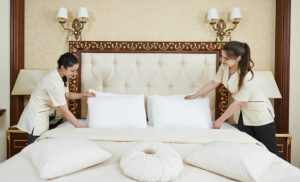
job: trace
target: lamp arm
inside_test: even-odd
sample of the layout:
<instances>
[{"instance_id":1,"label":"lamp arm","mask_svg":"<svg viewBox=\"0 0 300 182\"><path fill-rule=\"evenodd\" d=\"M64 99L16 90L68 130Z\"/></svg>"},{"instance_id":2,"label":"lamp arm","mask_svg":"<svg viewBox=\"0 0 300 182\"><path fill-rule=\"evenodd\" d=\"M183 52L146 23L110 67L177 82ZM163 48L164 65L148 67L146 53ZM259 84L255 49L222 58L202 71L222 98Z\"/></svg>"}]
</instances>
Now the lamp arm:
<instances>
[{"instance_id":1,"label":"lamp arm","mask_svg":"<svg viewBox=\"0 0 300 182\"><path fill-rule=\"evenodd\" d=\"M81 25L79 29L77 30L79 31L83 30L84 26L84 24L87 22L81 22Z\"/></svg>"},{"instance_id":2,"label":"lamp arm","mask_svg":"<svg viewBox=\"0 0 300 182\"><path fill-rule=\"evenodd\" d=\"M216 23L210 23L210 24L212 27L214 31L218 31L216 28Z\"/></svg>"},{"instance_id":3,"label":"lamp arm","mask_svg":"<svg viewBox=\"0 0 300 182\"><path fill-rule=\"evenodd\" d=\"M233 27L228 29L224 32L226 34L224 35L228 35L227 36L231 34L231 30L232 32L237 26L238 22L234 22L236 23L233 23Z\"/></svg>"},{"instance_id":4,"label":"lamp arm","mask_svg":"<svg viewBox=\"0 0 300 182\"><path fill-rule=\"evenodd\" d=\"M70 28L67 28L63 25L65 25L65 22L58 22L60 23L62 28L65 30L72 31Z\"/></svg>"}]
</instances>

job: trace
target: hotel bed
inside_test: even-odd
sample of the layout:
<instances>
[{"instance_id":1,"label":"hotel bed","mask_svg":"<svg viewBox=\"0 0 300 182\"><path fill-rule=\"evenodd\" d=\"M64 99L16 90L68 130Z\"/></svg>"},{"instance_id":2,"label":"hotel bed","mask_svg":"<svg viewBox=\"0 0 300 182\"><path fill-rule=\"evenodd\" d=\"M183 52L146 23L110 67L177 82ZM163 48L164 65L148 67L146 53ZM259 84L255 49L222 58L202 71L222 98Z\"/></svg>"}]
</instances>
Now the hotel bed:
<instances>
[{"instance_id":1,"label":"hotel bed","mask_svg":"<svg viewBox=\"0 0 300 182\"><path fill-rule=\"evenodd\" d=\"M70 42L70 51L76 54L80 60L81 66L79 76L74 80L70 80L69 87L71 91L87 91L91 89L96 90L101 102L87 101L70 101L69 105L72 112L79 118L83 118L80 122L89 124L89 128L74 128L68 123L64 123L42 135L32 146L28 146L20 153L0 164L1 181L58 181L62 182L91 181L114 181L118 182L141 181L174 181L178 182L203 181L300 181L300 170L278 157L272 154L259 142L229 124L225 123L220 130L211 129L211 121L226 109L228 101L227 91L222 87L218 88L216 92L209 94L205 101L198 102L193 105L209 106L208 111L202 112L200 117L197 112L192 116L202 118L210 123L201 125L189 121L193 117L186 117L182 124L178 118L184 116L185 109L176 104L184 102L182 96L193 92L210 80L214 78L218 65L219 50L224 43L200 42L84 42ZM80 161L93 154L86 150L85 143L87 148L97 146L102 149L96 155L102 152L102 159L84 166L87 161ZM124 118L136 105L137 99L143 97L139 101L142 105L129 120L124 120L125 124L117 121L119 114ZM171 121L163 123L167 115L162 115L166 109L172 109L173 117L169 115ZM160 151L159 162L151 162L148 156L158 155ZM65 142L75 143L82 140L82 144L67 146ZM109 115L109 109L115 109L118 114ZM124 103L128 103L128 107L123 110L119 109ZM141 153L136 152L141 151L143 160L138 157ZM144 115L138 116L144 109ZM107 121L112 117L115 121ZM119 103L117 106L109 103ZM81 164L81 169L75 166ZM73 162L80 159L78 164Z\"/></svg>"}]
</instances>

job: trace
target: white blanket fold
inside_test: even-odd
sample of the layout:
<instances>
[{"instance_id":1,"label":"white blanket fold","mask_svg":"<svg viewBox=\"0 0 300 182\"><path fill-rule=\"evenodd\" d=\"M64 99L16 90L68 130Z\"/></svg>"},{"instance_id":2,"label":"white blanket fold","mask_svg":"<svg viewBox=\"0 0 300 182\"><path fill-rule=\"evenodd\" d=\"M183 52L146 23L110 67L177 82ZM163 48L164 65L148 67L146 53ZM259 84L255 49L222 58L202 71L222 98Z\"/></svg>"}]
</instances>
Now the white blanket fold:
<instances>
[{"instance_id":1,"label":"white blanket fold","mask_svg":"<svg viewBox=\"0 0 300 182\"><path fill-rule=\"evenodd\" d=\"M212 141L228 141L242 143L259 143L259 142L245 133L239 131L229 130L205 129L188 129L190 128L182 129L173 128L167 129L157 128L135 129L109 129L87 128L55 128L57 129L50 130L43 134L39 139L40 140L46 138L71 137L81 137L85 138L89 140L98 141L130 142L147 141L158 141L170 143L186 143L203 144L208 143Z\"/></svg>"}]
</instances>

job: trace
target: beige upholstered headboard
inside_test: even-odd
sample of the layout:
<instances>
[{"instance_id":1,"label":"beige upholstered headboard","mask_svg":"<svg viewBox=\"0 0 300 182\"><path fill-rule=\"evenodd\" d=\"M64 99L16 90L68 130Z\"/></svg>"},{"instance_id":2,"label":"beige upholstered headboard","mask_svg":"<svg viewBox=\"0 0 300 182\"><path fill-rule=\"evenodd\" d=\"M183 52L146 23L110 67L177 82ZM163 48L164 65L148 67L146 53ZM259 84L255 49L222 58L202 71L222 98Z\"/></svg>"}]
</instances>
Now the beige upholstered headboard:
<instances>
[{"instance_id":1,"label":"beige upholstered headboard","mask_svg":"<svg viewBox=\"0 0 300 182\"><path fill-rule=\"evenodd\" d=\"M86 91L90 88L98 91L129 94L144 94L144 96L157 94L162 95L185 95L195 91L214 78L218 65L219 53L222 43L208 42L70 42L70 51L77 55L81 64L79 77L75 80L71 80L69 84L71 91ZM217 92L217 97L215 92L209 93L211 110L213 118L219 114L227 106L227 93L220 94L227 91L221 88ZM70 101L70 109L77 117L86 118L86 100L81 102ZM226 104L221 102L225 99Z\"/></svg>"}]
</instances>

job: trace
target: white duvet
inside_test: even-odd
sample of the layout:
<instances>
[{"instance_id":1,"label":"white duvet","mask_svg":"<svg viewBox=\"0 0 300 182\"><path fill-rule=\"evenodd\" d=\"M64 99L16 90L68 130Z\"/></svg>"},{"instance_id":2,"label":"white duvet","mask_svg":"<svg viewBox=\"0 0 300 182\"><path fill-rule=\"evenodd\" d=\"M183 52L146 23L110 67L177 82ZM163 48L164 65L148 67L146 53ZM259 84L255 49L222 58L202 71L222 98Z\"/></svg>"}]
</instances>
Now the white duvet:
<instances>
[{"instance_id":1,"label":"white duvet","mask_svg":"<svg viewBox=\"0 0 300 182\"><path fill-rule=\"evenodd\" d=\"M243 143L257 143L256 140L244 133L234 130L221 130L181 129L156 129L152 128L142 129L92 129L88 128L76 129L69 127L60 127L49 131L40 137L40 140L50 137L83 137L92 141L99 145L105 150L112 153L112 158L105 162L72 174L50 180L50 181L69 182L85 181L110 182L125 182L134 181L123 174L120 168L119 163L120 156L134 145L143 141L161 141L176 150L183 158L198 147L209 142L217 140L222 141L227 141ZM33 164L23 153L20 153L0 164L0 170L1 182L6 182L29 181L27 182L44 181L39 178L37 170ZM263 176L262 181L300 181L300 170L278 157L277 156L273 163ZM182 172L175 181L180 182L207 181L233 181L233 180L205 170L185 164Z\"/></svg>"}]
</instances>

